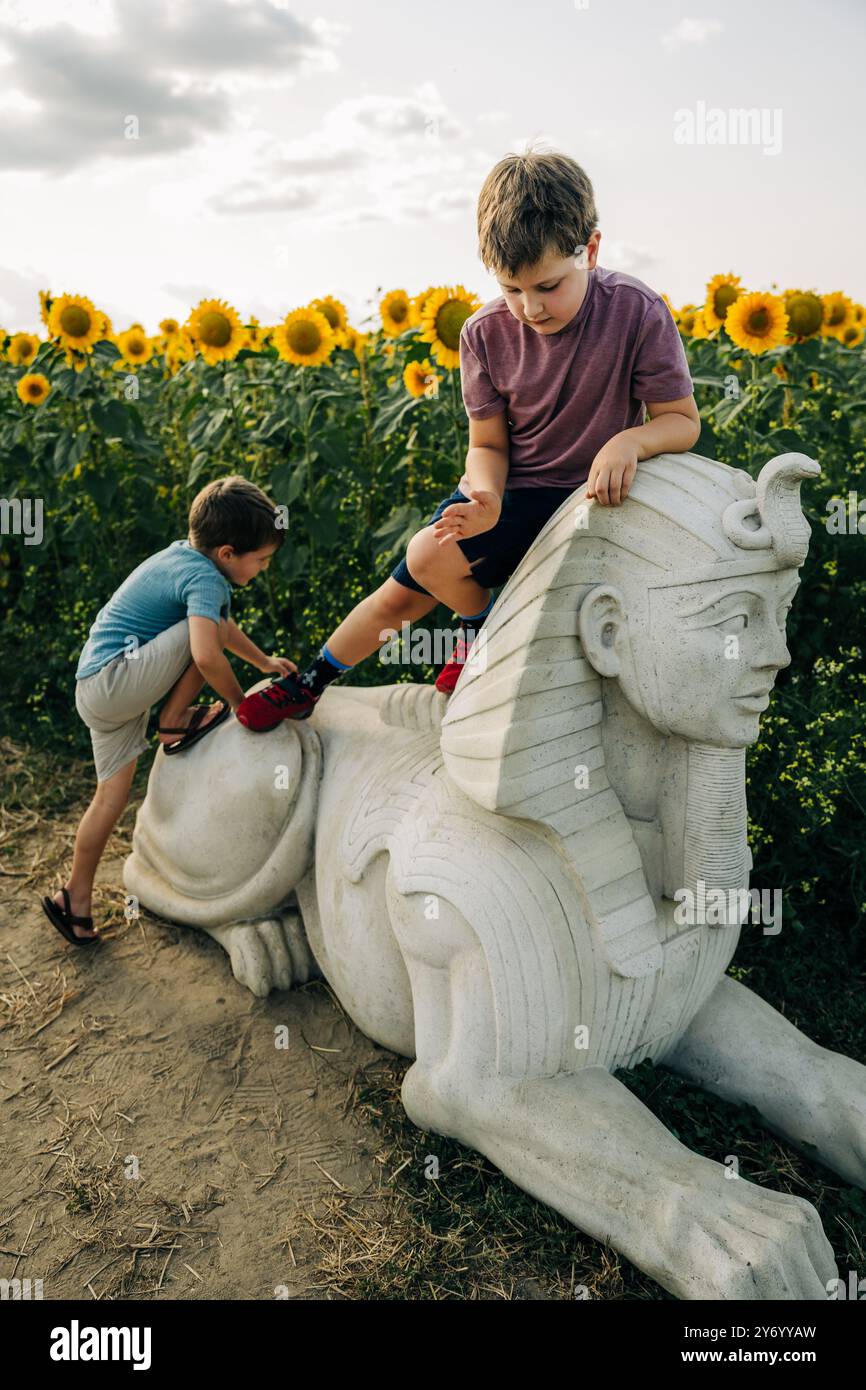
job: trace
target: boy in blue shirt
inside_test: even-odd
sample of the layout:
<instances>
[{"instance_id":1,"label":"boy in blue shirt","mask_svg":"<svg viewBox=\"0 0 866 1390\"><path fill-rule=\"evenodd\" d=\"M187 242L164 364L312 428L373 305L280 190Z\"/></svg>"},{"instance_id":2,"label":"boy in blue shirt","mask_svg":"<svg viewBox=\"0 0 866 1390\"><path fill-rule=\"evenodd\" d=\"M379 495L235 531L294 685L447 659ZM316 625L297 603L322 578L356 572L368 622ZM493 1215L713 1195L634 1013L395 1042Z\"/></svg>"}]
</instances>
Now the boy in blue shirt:
<instances>
[{"instance_id":1,"label":"boy in blue shirt","mask_svg":"<svg viewBox=\"0 0 866 1390\"><path fill-rule=\"evenodd\" d=\"M42 898L43 911L66 939L79 946L99 939L90 914L94 876L109 836L126 805L138 756L148 748L146 733L150 707L168 694L157 733L169 756L188 748L236 710L244 695L224 652L229 651L265 672L283 676L298 670L289 659L267 656L231 621L231 585L245 585L265 569L285 538L276 507L257 486L236 475L209 483L195 498L189 514L189 539L176 541L143 562L122 583L96 617L76 670L76 708L90 730L97 775L97 790L77 829L71 877L53 897ZM206 682L223 698L218 704L196 706L193 702Z\"/></svg>"}]
</instances>

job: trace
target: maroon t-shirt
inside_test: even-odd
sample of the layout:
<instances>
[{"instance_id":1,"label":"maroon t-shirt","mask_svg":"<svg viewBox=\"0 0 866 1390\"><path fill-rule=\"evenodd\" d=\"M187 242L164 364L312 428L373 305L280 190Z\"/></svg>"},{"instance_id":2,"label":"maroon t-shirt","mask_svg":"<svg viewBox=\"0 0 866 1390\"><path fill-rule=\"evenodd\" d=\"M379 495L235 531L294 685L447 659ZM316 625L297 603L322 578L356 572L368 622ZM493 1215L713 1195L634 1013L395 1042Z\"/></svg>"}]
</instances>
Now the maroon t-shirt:
<instances>
[{"instance_id":1,"label":"maroon t-shirt","mask_svg":"<svg viewBox=\"0 0 866 1390\"><path fill-rule=\"evenodd\" d=\"M643 403L678 400L692 395L693 386L680 334L662 297L634 276L597 267L589 271L585 297L575 316L559 332L542 335L513 316L503 295L487 303L466 320L460 335L460 367L464 405L469 416L480 420L507 409L510 444L507 489L548 486L577 487L587 479L595 455L615 434L644 422Z\"/></svg>"}]
</instances>

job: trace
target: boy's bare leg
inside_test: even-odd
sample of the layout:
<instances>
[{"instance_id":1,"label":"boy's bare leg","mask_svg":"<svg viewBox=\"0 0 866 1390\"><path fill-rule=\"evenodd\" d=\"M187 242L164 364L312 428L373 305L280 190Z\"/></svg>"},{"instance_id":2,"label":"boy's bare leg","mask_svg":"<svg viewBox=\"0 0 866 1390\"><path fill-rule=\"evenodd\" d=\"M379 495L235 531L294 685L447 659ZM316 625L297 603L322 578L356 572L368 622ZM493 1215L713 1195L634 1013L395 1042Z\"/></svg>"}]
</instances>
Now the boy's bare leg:
<instances>
[{"instance_id":1,"label":"boy's bare leg","mask_svg":"<svg viewBox=\"0 0 866 1390\"><path fill-rule=\"evenodd\" d=\"M480 559L469 563L455 540L440 543L431 525L420 530L409 542L406 558L412 576L455 613L462 614L480 613L487 606L492 592L480 585L472 576L472 568L481 563Z\"/></svg>"},{"instance_id":2,"label":"boy's bare leg","mask_svg":"<svg viewBox=\"0 0 866 1390\"><path fill-rule=\"evenodd\" d=\"M430 594L420 593L389 577L379 588L357 604L327 640L328 649L338 661L348 665L353 665L375 652L387 641L394 630L399 631L401 622L417 621L437 607L438 599Z\"/></svg>"},{"instance_id":3,"label":"boy's bare leg","mask_svg":"<svg viewBox=\"0 0 866 1390\"><path fill-rule=\"evenodd\" d=\"M337 660L345 664L354 665L380 648L388 639L390 631L399 630L402 621L416 621L430 612L440 600L457 613L478 613L485 607L490 597L490 590L482 587L471 576L470 565L456 543L439 546L429 526L411 538L406 556L412 576L430 590L430 594L422 594L389 577L381 587L359 603L327 639L328 649Z\"/></svg>"},{"instance_id":4,"label":"boy's bare leg","mask_svg":"<svg viewBox=\"0 0 866 1390\"><path fill-rule=\"evenodd\" d=\"M70 900L72 916L92 916L92 889L97 868L111 833L127 804L137 759L133 759L110 778L97 784L97 789L78 826L74 849L72 870L66 885ZM89 938L98 933L74 926L73 930L78 937ZM59 907L66 907L59 889L53 898Z\"/></svg>"},{"instance_id":5,"label":"boy's bare leg","mask_svg":"<svg viewBox=\"0 0 866 1390\"><path fill-rule=\"evenodd\" d=\"M192 718L191 708L204 686L205 682L197 666L191 661L177 682L172 688L160 712L159 721L162 726L174 728L186 728ZM211 711L203 717L201 727L205 727L220 710L223 702L219 700L213 705ZM158 734L162 744L168 744L178 741L179 734ZM219 625L220 629L220 638L224 645L227 632L227 624L222 620Z\"/></svg>"}]
</instances>

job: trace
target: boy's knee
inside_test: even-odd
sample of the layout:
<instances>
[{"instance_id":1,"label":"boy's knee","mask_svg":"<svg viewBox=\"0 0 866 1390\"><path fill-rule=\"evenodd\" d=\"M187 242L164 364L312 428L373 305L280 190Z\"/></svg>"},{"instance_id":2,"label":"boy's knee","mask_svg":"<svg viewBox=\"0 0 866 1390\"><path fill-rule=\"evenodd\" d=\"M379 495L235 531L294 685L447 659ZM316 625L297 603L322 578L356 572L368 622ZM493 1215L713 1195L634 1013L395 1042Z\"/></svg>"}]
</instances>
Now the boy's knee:
<instances>
[{"instance_id":1,"label":"boy's knee","mask_svg":"<svg viewBox=\"0 0 866 1390\"><path fill-rule=\"evenodd\" d=\"M406 554L406 562L413 578L422 583L425 576L433 573L441 556L438 544L431 528L427 527L415 534L408 543Z\"/></svg>"},{"instance_id":2,"label":"boy's knee","mask_svg":"<svg viewBox=\"0 0 866 1390\"><path fill-rule=\"evenodd\" d=\"M97 783L95 798L105 810L119 814L127 805L129 793L127 789L112 785L112 778L107 781L102 781Z\"/></svg>"},{"instance_id":3,"label":"boy's knee","mask_svg":"<svg viewBox=\"0 0 866 1390\"><path fill-rule=\"evenodd\" d=\"M391 589L386 588L376 595L376 607L377 615L383 626L388 627L398 623L406 617L408 608L411 603L414 592L401 585L396 585Z\"/></svg>"}]
</instances>

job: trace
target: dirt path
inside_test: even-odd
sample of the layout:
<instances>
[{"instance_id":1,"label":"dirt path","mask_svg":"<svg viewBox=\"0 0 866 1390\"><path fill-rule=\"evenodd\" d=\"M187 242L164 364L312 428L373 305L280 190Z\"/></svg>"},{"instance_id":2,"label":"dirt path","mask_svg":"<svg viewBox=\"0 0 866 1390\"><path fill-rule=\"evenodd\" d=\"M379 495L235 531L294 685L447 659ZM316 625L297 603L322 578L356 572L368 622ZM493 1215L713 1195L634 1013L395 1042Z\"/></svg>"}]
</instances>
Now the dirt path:
<instances>
[{"instance_id":1,"label":"dirt path","mask_svg":"<svg viewBox=\"0 0 866 1390\"><path fill-rule=\"evenodd\" d=\"M140 923L124 921L121 870L125 845L120 836L99 876L98 920L112 919L111 939L87 951L65 944L37 906L68 853L74 818L67 833L27 840L21 869L0 858L0 1215L0 1278L43 1279L43 1298L263 1299L283 1285L282 1297L329 1297L316 1267L322 1256L310 1220L341 1187L372 1203L380 1201L381 1163L376 1163L377 1136L345 1108L353 1072L384 1053L350 1025L322 983L258 1001L234 981L225 952L207 936L145 917ZM275 1028L287 1027L287 1047L275 1047Z\"/></svg>"}]
</instances>

